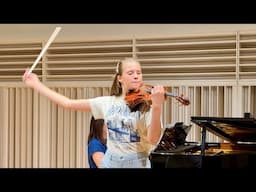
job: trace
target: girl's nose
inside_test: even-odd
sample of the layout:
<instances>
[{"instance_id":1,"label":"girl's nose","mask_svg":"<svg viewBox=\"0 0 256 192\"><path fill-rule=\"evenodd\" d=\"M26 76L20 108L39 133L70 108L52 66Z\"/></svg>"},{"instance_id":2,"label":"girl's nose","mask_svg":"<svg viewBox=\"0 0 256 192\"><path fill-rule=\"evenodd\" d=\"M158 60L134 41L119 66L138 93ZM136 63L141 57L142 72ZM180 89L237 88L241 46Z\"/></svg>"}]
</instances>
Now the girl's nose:
<instances>
[{"instance_id":1,"label":"girl's nose","mask_svg":"<svg viewBox=\"0 0 256 192\"><path fill-rule=\"evenodd\" d=\"M134 73L134 78L138 78L138 74L136 73Z\"/></svg>"}]
</instances>

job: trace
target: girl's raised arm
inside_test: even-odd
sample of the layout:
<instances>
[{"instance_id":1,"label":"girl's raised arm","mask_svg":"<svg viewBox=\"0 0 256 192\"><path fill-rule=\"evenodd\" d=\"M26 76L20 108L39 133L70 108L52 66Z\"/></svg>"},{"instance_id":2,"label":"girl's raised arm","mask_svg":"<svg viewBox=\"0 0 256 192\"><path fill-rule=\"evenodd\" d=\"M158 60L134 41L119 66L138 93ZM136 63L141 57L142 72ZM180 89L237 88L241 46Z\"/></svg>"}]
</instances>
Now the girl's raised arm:
<instances>
[{"instance_id":1,"label":"girl's raised arm","mask_svg":"<svg viewBox=\"0 0 256 192\"><path fill-rule=\"evenodd\" d=\"M22 78L24 83L28 86L32 88L36 91L40 93L42 95L46 97L55 103L65 108L74 110L85 111L91 111L89 101L85 99L76 99L78 100L67 98L67 97L56 92L52 90L46 86L42 83L41 83L36 74L32 73L29 72L29 69L27 69L24 74Z\"/></svg>"}]
</instances>

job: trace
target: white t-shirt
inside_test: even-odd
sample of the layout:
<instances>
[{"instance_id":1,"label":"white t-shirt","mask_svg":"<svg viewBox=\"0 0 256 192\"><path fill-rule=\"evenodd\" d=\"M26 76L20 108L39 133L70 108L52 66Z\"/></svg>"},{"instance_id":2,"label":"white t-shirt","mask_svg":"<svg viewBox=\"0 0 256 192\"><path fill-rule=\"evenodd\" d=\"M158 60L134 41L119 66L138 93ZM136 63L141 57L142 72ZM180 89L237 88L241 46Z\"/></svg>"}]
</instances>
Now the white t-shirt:
<instances>
[{"instance_id":1,"label":"white t-shirt","mask_svg":"<svg viewBox=\"0 0 256 192\"><path fill-rule=\"evenodd\" d=\"M147 134L147 130L150 124L151 120L151 111L144 113L138 111L134 112L131 112L124 99L122 96L118 97L114 96L104 96L100 97L89 99L90 102L92 115L96 118L95 119L103 118L106 124L108 129L107 140L107 147L112 153L123 154L132 154L140 152L145 152L149 154L154 146L149 143L146 138Z\"/></svg>"}]
</instances>

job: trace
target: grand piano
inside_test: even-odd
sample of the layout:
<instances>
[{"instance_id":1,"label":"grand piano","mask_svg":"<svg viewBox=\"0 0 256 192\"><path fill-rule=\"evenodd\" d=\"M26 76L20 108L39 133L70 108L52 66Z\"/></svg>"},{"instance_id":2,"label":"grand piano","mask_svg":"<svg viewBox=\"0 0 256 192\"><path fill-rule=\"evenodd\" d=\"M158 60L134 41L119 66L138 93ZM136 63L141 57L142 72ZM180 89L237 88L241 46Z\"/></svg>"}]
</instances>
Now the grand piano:
<instances>
[{"instance_id":1,"label":"grand piano","mask_svg":"<svg viewBox=\"0 0 256 192\"><path fill-rule=\"evenodd\" d=\"M216 117L191 116L191 122L196 124L201 130L201 142L187 142L186 137L188 133L188 126L184 126L182 122L177 123L172 127L166 128L162 138L155 150L151 152L150 159L152 168L250 168L256 168L256 119L250 117L251 114L245 113L244 117L240 118ZM216 142L206 142L207 130L221 138L225 141L220 143Z\"/></svg>"}]
</instances>

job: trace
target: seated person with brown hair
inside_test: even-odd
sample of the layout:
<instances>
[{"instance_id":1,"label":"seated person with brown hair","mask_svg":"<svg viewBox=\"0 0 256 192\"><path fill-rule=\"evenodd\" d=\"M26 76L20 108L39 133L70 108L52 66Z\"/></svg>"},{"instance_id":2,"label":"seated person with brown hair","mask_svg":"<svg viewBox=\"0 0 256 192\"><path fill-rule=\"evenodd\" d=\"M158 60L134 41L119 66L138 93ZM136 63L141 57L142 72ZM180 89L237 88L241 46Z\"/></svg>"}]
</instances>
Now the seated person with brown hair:
<instances>
[{"instance_id":1,"label":"seated person with brown hair","mask_svg":"<svg viewBox=\"0 0 256 192\"><path fill-rule=\"evenodd\" d=\"M106 144L107 132L107 128L104 122L104 119L99 119L95 120L93 116L91 117L90 128L90 132L88 136L88 157L89 167L92 168L98 168L100 165L104 156L106 149L107 149Z\"/></svg>"}]
</instances>

